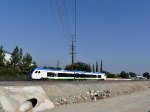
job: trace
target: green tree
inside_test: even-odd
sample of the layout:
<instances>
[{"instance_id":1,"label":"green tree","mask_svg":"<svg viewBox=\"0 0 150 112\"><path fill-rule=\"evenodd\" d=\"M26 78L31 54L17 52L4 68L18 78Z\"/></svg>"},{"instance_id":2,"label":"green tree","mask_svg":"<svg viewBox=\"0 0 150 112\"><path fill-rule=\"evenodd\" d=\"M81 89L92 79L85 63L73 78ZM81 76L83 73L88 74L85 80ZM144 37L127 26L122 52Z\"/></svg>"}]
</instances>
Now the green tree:
<instances>
[{"instance_id":1,"label":"green tree","mask_svg":"<svg viewBox=\"0 0 150 112\"><path fill-rule=\"evenodd\" d=\"M19 69L22 58L22 53L23 55L21 47L20 50L17 45L16 47L12 53L10 61L11 61L11 66L15 72L19 72Z\"/></svg>"},{"instance_id":2,"label":"green tree","mask_svg":"<svg viewBox=\"0 0 150 112\"><path fill-rule=\"evenodd\" d=\"M136 73L130 72L129 71L129 76L132 77L136 77Z\"/></svg>"},{"instance_id":3,"label":"green tree","mask_svg":"<svg viewBox=\"0 0 150 112\"><path fill-rule=\"evenodd\" d=\"M91 71L95 72L95 67L93 63L93 70Z\"/></svg>"},{"instance_id":4,"label":"green tree","mask_svg":"<svg viewBox=\"0 0 150 112\"><path fill-rule=\"evenodd\" d=\"M90 66L87 64L82 62L81 62L74 63L74 67L73 65L74 70L83 71L85 71L90 72L91 70ZM70 65L72 64L68 65L64 68L67 70L72 70L72 65Z\"/></svg>"},{"instance_id":5,"label":"green tree","mask_svg":"<svg viewBox=\"0 0 150 112\"><path fill-rule=\"evenodd\" d=\"M98 62L96 60L96 72L99 72Z\"/></svg>"},{"instance_id":6,"label":"green tree","mask_svg":"<svg viewBox=\"0 0 150 112\"><path fill-rule=\"evenodd\" d=\"M10 60L5 60L5 53L2 46L0 46L0 78L3 80L15 80L13 79L17 80L15 79L19 80L17 79L27 78L27 73L34 68L37 67L36 64L36 62L32 61L32 58L30 54L28 53L24 54L26 55L24 57L23 54L22 49L17 46L16 46L11 54L11 56ZM22 75L15 75L18 74L24 74L24 76Z\"/></svg>"},{"instance_id":7,"label":"green tree","mask_svg":"<svg viewBox=\"0 0 150 112\"><path fill-rule=\"evenodd\" d=\"M91 67L89 69L90 71L89 72L93 71L92 70L90 62L88 66Z\"/></svg>"},{"instance_id":8,"label":"green tree","mask_svg":"<svg viewBox=\"0 0 150 112\"><path fill-rule=\"evenodd\" d=\"M5 67L5 54L3 50L3 46L0 46L0 67L1 69Z\"/></svg>"},{"instance_id":9,"label":"green tree","mask_svg":"<svg viewBox=\"0 0 150 112\"><path fill-rule=\"evenodd\" d=\"M147 77L145 78L150 79L150 74L148 72L144 72L146 73L143 73L143 77Z\"/></svg>"},{"instance_id":10,"label":"green tree","mask_svg":"<svg viewBox=\"0 0 150 112\"><path fill-rule=\"evenodd\" d=\"M107 78L115 78L118 77L114 74L107 74Z\"/></svg>"},{"instance_id":11,"label":"green tree","mask_svg":"<svg viewBox=\"0 0 150 112\"><path fill-rule=\"evenodd\" d=\"M5 54L3 50L3 46L0 46L0 75L4 75L5 70L6 72L5 67L6 69L5 64L6 66L5 59Z\"/></svg>"},{"instance_id":12,"label":"green tree","mask_svg":"<svg viewBox=\"0 0 150 112\"><path fill-rule=\"evenodd\" d=\"M124 78L128 79L129 78L129 74L124 71L123 70L120 74L121 79L122 78Z\"/></svg>"},{"instance_id":13,"label":"green tree","mask_svg":"<svg viewBox=\"0 0 150 112\"><path fill-rule=\"evenodd\" d=\"M35 62L32 61L32 56L28 53L26 53L25 56L23 56L21 68L21 74L26 74L32 69L36 67L37 67Z\"/></svg>"}]
</instances>

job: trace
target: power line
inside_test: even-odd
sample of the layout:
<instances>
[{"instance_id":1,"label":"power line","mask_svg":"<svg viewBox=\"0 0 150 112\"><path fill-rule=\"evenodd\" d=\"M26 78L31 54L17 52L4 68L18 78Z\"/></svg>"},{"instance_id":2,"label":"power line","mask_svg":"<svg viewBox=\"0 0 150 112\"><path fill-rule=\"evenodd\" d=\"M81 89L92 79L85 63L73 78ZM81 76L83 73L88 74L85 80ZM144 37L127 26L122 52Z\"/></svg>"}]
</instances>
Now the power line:
<instances>
[{"instance_id":1,"label":"power line","mask_svg":"<svg viewBox=\"0 0 150 112\"><path fill-rule=\"evenodd\" d=\"M61 32L60 29L58 20L54 10L53 4L51 0L49 0L49 2L52 13L53 16L56 24L57 26L57 30L61 37L62 36L63 37Z\"/></svg>"},{"instance_id":2,"label":"power line","mask_svg":"<svg viewBox=\"0 0 150 112\"><path fill-rule=\"evenodd\" d=\"M65 20L66 25L68 33L67 31L68 34L68 38L69 37L71 36L70 25L70 19L69 18L67 9L66 4L66 0L63 0L63 3L64 15L66 19Z\"/></svg>"},{"instance_id":3,"label":"power line","mask_svg":"<svg viewBox=\"0 0 150 112\"><path fill-rule=\"evenodd\" d=\"M75 39L76 37L76 0L74 0L74 23L75 27L74 25L75 29L75 33L74 31L75 35Z\"/></svg>"},{"instance_id":4,"label":"power line","mask_svg":"<svg viewBox=\"0 0 150 112\"><path fill-rule=\"evenodd\" d=\"M66 1L64 0L56 0L56 7L59 18L60 24L61 27L64 35L64 37L66 37L70 38L71 34L69 21L71 21L69 19L67 10L66 5Z\"/></svg>"},{"instance_id":5,"label":"power line","mask_svg":"<svg viewBox=\"0 0 150 112\"><path fill-rule=\"evenodd\" d=\"M74 65L74 60L76 52L76 44L75 46L76 42L76 0L71 0L73 1L69 0L69 1L73 2L72 3L71 7L73 7L72 10L72 14L74 15L71 15L73 19L72 20L72 24L73 22L72 26L71 23L70 19L68 15L67 5L66 1L67 2L66 0L55 0L55 5L56 11L58 15L57 17L54 13L55 19L55 21L57 25L61 27L62 31L64 37L67 37L72 39L71 42L71 54L70 52L72 60L72 65ZM72 32L71 30L72 27ZM58 24L60 23L60 25ZM59 23L58 22L59 20Z\"/></svg>"},{"instance_id":6,"label":"power line","mask_svg":"<svg viewBox=\"0 0 150 112\"><path fill-rule=\"evenodd\" d=\"M64 25L62 19L61 9L60 9L59 5L58 0L56 0L56 6L59 17L60 22L61 26L64 36L65 37L66 36L65 31Z\"/></svg>"},{"instance_id":7,"label":"power line","mask_svg":"<svg viewBox=\"0 0 150 112\"><path fill-rule=\"evenodd\" d=\"M75 59L76 49L76 44L75 46L76 42L76 0L74 0L74 9L73 7L74 11L74 29L75 27L74 31L74 35L72 37L71 52L72 57L71 55L72 61L72 71L74 68L73 69L74 65L74 59L75 61L74 57Z\"/></svg>"}]
</instances>

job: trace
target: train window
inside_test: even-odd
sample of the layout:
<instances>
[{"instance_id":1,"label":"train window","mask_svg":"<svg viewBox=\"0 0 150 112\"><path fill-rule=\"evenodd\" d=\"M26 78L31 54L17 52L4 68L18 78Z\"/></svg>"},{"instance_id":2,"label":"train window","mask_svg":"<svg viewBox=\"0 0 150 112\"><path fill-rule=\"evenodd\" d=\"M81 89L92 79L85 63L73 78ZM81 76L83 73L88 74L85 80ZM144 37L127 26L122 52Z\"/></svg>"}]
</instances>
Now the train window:
<instances>
[{"instance_id":1,"label":"train window","mask_svg":"<svg viewBox=\"0 0 150 112\"><path fill-rule=\"evenodd\" d=\"M35 69L33 69L27 74L29 74L33 73Z\"/></svg>"},{"instance_id":2,"label":"train window","mask_svg":"<svg viewBox=\"0 0 150 112\"><path fill-rule=\"evenodd\" d=\"M38 73L38 71L35 71L35 73Z\"/></svg>"},{"instance_id":3,"label":"train window","mask_svg":"<svg viewBox=\"0 0 150 112\"><path fill-rule=\"evenodd\" d=\"M76 76L76 78L83 78L87 76L84 74L75 74Z\"/></svg>"},{"instance_id":4,"label":"train window","mask_svg":"<svg viewBox=\"0 0 150 112\"><path fill-rule=\"evenodd\" d=\"M92 78L96 78L97 76L96 75L92 75Z\"/></svg>"},{"instance_id":5,"label":"train window","mask_svg":"<svg viewBox=\"0 0 150 112\"><path fill-rule=\"evenodd\" d=\"M98 78L101 78L101 75L98 75Z\"/></svg>"},{"instance_id":6,"label":"train window","mask_svg":"<svg viewBox=\"0 0 150 112\"><path fill-rule=\"evenodd\" d=\"M58 77L74 77L74 74L61 73L58 73Z\"/></svg>"},{"instance_id":7,"label":"train window","mask_svg":"<svg viewBox=\"0 0 150 112\"><path fill-rule=\"evenodd\" d=\"M96 75L89 74L84 76L87 78L96 78Z\"/></svg>"},{"instance_id":8,"label":"train window","mask_svg":"<svg viewBox=\"0 0 150 112\"><path fill-rule=\"evenodd\" d=\"M40 71L37 72L40 73Z\"/></svg>"},{"instance_id":9,"label":"train window","mask_svg":"<svg viewBox=\"0 0 150 112\"><path fill-rule=\"evenodd\" d=\"M54 77L55 75L55 73L49 72L47 72L47 76L50 77Z\"/></svg>"}]
</instances>

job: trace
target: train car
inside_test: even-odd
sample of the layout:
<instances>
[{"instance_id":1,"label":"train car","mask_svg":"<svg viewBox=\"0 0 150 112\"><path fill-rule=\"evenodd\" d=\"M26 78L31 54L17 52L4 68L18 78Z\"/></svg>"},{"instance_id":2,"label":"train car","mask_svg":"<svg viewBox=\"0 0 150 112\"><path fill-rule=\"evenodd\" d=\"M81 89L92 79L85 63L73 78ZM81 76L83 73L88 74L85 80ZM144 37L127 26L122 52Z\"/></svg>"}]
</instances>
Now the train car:
<instances>
[{"instance_id":1,"label":"train car","mask_svg":"<svg viewBox=\"0 0 150 112\"><path fill-rule=\"evenodd\" d=\"M41 68L37 68L33 70L29 73L30 78L33 79L43 79L58 80L106 80L106 75L103 73L94 73L90 72L76 71L60 70L54 70Z\"/></svg>"},{"instance_id":2,"label":"train car","mask_svg":"<svg viewBox=\"0 0 150 112\"><path fill-rule=\"evenodd\" d=\"M59 70L50 70L52 71L48 71L47 74L47 78L50 79L64 80L74 80L75 74L75 72L73 71Z\"/></svg>"},{"instance_id":3,"label":"train car","mask_svg":"<svg viewBox=\"0 0 150 112\"><path fill-rule=\"evenodd\" d=\"M47 72L52 70L48 69L40 68L34 68L36 69L31 70L28 75L31 79L47 79Z\"/></svg>"}]
</instances>

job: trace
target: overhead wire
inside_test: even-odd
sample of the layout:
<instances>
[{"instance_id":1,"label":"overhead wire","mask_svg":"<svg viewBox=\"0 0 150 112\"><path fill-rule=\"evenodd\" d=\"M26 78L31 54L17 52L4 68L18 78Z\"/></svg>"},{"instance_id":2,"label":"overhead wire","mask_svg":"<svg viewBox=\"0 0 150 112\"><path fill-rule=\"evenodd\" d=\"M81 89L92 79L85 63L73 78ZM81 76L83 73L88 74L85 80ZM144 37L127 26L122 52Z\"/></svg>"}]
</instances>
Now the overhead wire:
<instances>
[{"instance_id":1,"label":"overhead wire","mask_svg":"<svg viewBox=\"0 0 150 112\"><path fill-rule=\"evenodd\" d=\"M75 51L76 52L75 46L76 40L76 0L53 0L54 4L55 11L56 12L52 11L57 14L53 14L55 17L55 21L59 29L61 29L63 36L66 39L64 40L68 40L68 38L72 40L70 41L73 42L73 48ZM73 54L75 54L74 52ZM51 1L52 3L52 0Z\"/></svg>"},{"instance_id":2,"label":"overhead wire","mask_svg":"<svg viewBox=\"0 0 150 112\"><path fill-rule=\"evenodd\" d=\"M56 0L56 4L57 12L59 17L60 25L62 29L63 33L65 36L66 37L68 37L69 39L71 32L70 33L70 28L68 14L66 6L66 1L62 0Z\"/></svg>"},{"instance_id":3,"label":"overhead wire","mask_svg":"<svg viewBox=\"0 0 150 112\"><path fill-rule=\"evenodd\" d=\"M69 28L71 28L70 24L70 20L68 14L66 3L66 0L63 0L64 12L65 18L66 18L65 22L67 26L68 34L70 35L68 35L70 38L71 34L71 29Z\"/></svg>"},{"instance_id":4,"label":"overhead wire","mask_svg":"<svg viewBox=\"0 0 150 112\"><path fill-rule=\"evenodd\" d=\"M65 36L62 34L60 29L58 20L56 14L54 10L54 8L52 0L49 0L50 7L52 12L53 18L54 16L54 20L56 24L58 33L59 33L61 37Z\"/></svg>"},{"instance_id":5,"label":"overhead wire","mask_svg":"<svg viewBox=\"0 0 150 112\"><path fill-rule=\"evenodd\" d=\"M63 36L66 37L70 38L73 34L74 36L76 31L74 31L75 22L73 21L75 21L75 17L74 13L75 9L74 2L76 0L54 0L50 0L51 4L50 2L51 6L51 9L53 13L55 21L59 29L63 30L62 31ZM72 12L68 13L70 10L74 10ZM73 7L73 9L68 9L72 7ZM71 22L71 20L70 17L73 18ZM53 1L55 3L53 4L52 1ZM52 6L53 5L54 5L54 7ZM67 4L68 3L70 4Z\"/></svg>"},{"instance_id":6,"label":"overhead wire","mask_svg":"<svg viewBox=\"0 0 150 112\"><path fill-rule=\"evenodd\" d=\"M73 2L73 26L74 26L74 31L73 31L74 38L73 39L74 39L74 44L76 44L76 37L77 35L76 35L76 0L71 1ZM74 46L74 51L76 52L76 46ZM76 58L76 55L75 55L75 58ZM75 53L76 54L76 53Z\"/></svg>"},{"instance_id":7,"label":"overhead wire","mask_svg":"<svg viewBox=\"0 0 150 112\"><path fill-rule=\"evenodd\" d=\"M59 18L61 26L64 36L65 38L66 36L64 25L62 18L62 15L60 7L58 0L54 0L56 1L56 6Z\"/></svg>"}]
</instances>

